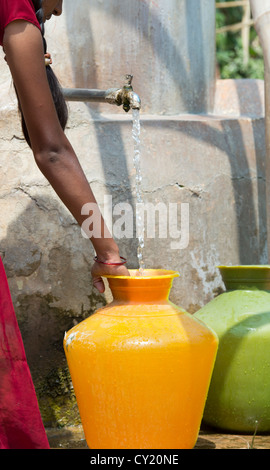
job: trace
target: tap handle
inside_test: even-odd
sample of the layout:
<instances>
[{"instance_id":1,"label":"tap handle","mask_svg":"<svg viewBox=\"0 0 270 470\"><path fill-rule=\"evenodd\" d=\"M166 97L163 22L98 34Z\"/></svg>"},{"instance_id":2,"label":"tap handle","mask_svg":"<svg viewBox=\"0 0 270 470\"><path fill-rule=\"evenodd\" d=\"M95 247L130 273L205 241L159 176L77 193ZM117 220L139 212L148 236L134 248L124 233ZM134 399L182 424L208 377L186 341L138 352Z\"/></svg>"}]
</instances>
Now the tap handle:
<instances>
[{"instance_id":1,"label":"tap handle","mask_svg":"<svg viewBox=\"0 0 270 470\"><path fill-rule=\"evenodd\" d=\"M133 77L134 76L130 74L126 74L125 77L125 81L126 81L124 86L127 86L132 87L131 82L132 84Z\"/></svg>"}]
</instances>

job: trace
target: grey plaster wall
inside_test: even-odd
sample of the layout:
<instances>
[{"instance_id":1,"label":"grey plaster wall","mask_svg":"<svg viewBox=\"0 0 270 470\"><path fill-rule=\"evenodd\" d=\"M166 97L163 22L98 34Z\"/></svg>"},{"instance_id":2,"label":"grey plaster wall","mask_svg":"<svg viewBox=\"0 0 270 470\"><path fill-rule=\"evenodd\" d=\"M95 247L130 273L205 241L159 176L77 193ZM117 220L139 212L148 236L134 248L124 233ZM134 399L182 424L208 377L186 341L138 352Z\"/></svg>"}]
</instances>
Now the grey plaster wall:
<instances>
[{"instance_id":1,"label":"grey plaster wall","mask_svg":"<svg viewBox=\"0 0 270 470\"><path fill-rule=\"evenodd\" d=\"M134 73L134 88L142 97L141 128L141 160L143 196L146 203L173 203L178 205L178 229L181 222L181 203L189 204L189 243L182 249L172 249L172 237L159 238L157 218L156 236L145 240L144 258L147 267L177 269L181 277L174 281L170 299L192 313L223 289L216 265L222 264L252 264L268 262L266 224L267 204L265 190L264 98L262 81L214 81L213 76L215 66L213 52L214 10L212 1L197 2L180 0L131 1L65 0L63 17L51 20L47 27L48 50L53 54L54 67L64 87L84 87L104 89L120 85L123 74ZM14 304L45 425L50 426L78 423L78 413L62 347L64 332L93 312L111 298L109 290L103 297L92 290L90 271L94 253L88 240L84 239L75 221L59 201L35 164L31 152L22 138L11 80L5 60L0 61L0 209L0 251L5 265ZM71 103L67 133L102 208L105 196L111 196L113 207L119 202L128 202L135 208L135 182L133 165L132 116L113 106ZM128 258L128 267L137 267L137 241L134 233L134 238L119 239L121 254Z\"/></svg>"},{"instance_id":2,"label":"grey plaster wall","mask_svg":"<svg viewBox=\"0 0 270 470\"><path fill-rule=\"evenodd\" d=\"M154 114L174 114L190 112L198 113L212 111L214 100L215 76L215 0L134 0L118 1L96 0L65 0L65 15L59 20L47 27L49 44L56 47L57 69L65 84L86 88L107 88L121 84L122 77L127 73L134 74L134 85L144 104L142 112Z\"/></svg>"}]
</instances>

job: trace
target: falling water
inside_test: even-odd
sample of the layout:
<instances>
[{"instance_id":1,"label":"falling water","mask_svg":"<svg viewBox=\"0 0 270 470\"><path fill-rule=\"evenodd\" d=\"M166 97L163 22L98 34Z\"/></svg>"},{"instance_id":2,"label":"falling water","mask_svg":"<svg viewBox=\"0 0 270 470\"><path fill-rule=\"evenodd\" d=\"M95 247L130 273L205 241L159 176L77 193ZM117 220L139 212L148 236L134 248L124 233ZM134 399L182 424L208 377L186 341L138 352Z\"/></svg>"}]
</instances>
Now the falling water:
<instances>
[{"instance_id":1,"label":"falling water","mask_svg":"<svg viewBox=\"0 0 270 470\"><path fill-rule=\"evenodd\" d=\"M142 192L142 180L140 162L141 157L140 138L140 113L138 109L133 109L133 124L132 135L134 143L134 153L133 162L135 170L135 181L136 199L136 203L143 203ZM138 241L137 256L139 264L139 271L140 275L143 275L143 271L145 267L143 258L144 238L144 222L142 217L140 211L136 211L136 226Z\"/></svg>"}]
</instances>

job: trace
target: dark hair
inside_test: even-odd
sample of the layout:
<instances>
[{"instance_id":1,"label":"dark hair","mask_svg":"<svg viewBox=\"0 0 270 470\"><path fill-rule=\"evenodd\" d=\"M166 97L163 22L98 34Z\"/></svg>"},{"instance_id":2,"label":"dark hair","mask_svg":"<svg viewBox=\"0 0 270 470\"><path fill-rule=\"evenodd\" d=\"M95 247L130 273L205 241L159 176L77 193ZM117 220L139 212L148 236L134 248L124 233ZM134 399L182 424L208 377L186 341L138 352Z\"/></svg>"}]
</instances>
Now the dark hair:
<instances>
[{"instance_id":1,"label":"dark hair","mask_svg":"<svg viewBox=\"0 0 270 470\"><path fill-rule=\"evenodd\" d=\"M65 129L67 123L68 117L68 110L67 105L64 98L60 84L50 65L46 65L46 69L48 81L52 96L55 106L57 112L58 118L63 130ZM35 8L36 16L40 25L43 42L44 54L48 53L47 52L47 44L44 35L45 30L44 26L44 22L42 6L42 0L31 0ZM16 92L18 100L18 105L21 116L21 124L23 133L26 140L31 149L31 143L29 135L23 114L17 92ZM44 67L45 65L45 57L44 59Z\"/></svg>"}]
</instances>

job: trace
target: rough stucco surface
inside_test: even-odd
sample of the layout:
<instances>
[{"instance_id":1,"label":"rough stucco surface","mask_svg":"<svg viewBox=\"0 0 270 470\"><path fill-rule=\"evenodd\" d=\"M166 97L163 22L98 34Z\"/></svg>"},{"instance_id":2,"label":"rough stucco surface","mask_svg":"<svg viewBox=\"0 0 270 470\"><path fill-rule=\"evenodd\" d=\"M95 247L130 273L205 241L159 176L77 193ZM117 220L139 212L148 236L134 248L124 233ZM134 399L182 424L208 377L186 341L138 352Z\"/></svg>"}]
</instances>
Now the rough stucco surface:
<instances>
[{"instance_id":1,"label":"rough stucco surface","mask_svg":"<svg viewBox=\"0 0 270 470\"><path fill-rule=\"evenodd\" d=\"M145 239L144 259L147 267L177 269L181 277L175 280L171 293L171 300L193 313L223 288L216 266L220 264L246 264L267 263L266 234L265 165L263 81L219 81L216 85L216 99L212 114L159 114L141 109L141 160L143 195L145 203L174 203L178 205L178 229L181 221L181 203L189 203L189 244L184 250L171 249L172 238L158 238L158 218L156 226L156 237ZM90 271L94 254L90 242L82 237L80 229L54 193L36 166L32 155L21 135L15 99L6 63L1 59L0 66L1 95L0 100L0 251L5 265L15 309L22 334L45 425L50 426L72 424L79 420L62 346L64 332L93 312L111 298L109 291L103 296L92 290ZM119 202L135 204L134 191L133 147L131 136L132 116L109 105L96 106L79 103L71 103L67 133L102 208L105 194L113 197L113 206ZM59 30L55 19L48 27L48 42L59 78L64 86L85 86L93 88L107 88L119 84L119 76L112 75L112 84L100 71L96 81L91 82L87 76L89 53L85 48L85 35L79 34L71 28L72 17L64 16L59 20ZM119 240L121 255L128 257L128 268L137 266L136 250L137 242L135 237ZM143 92L146 101L148 84L146 80L138 86ZM112 67L112 63L102 62L102 57L96 67ZM86 52L75 58L75 45ZM67 40L67 23L71 39ZM69 8L73 2L67 1Z\"/></svg>"}]
</instances>

